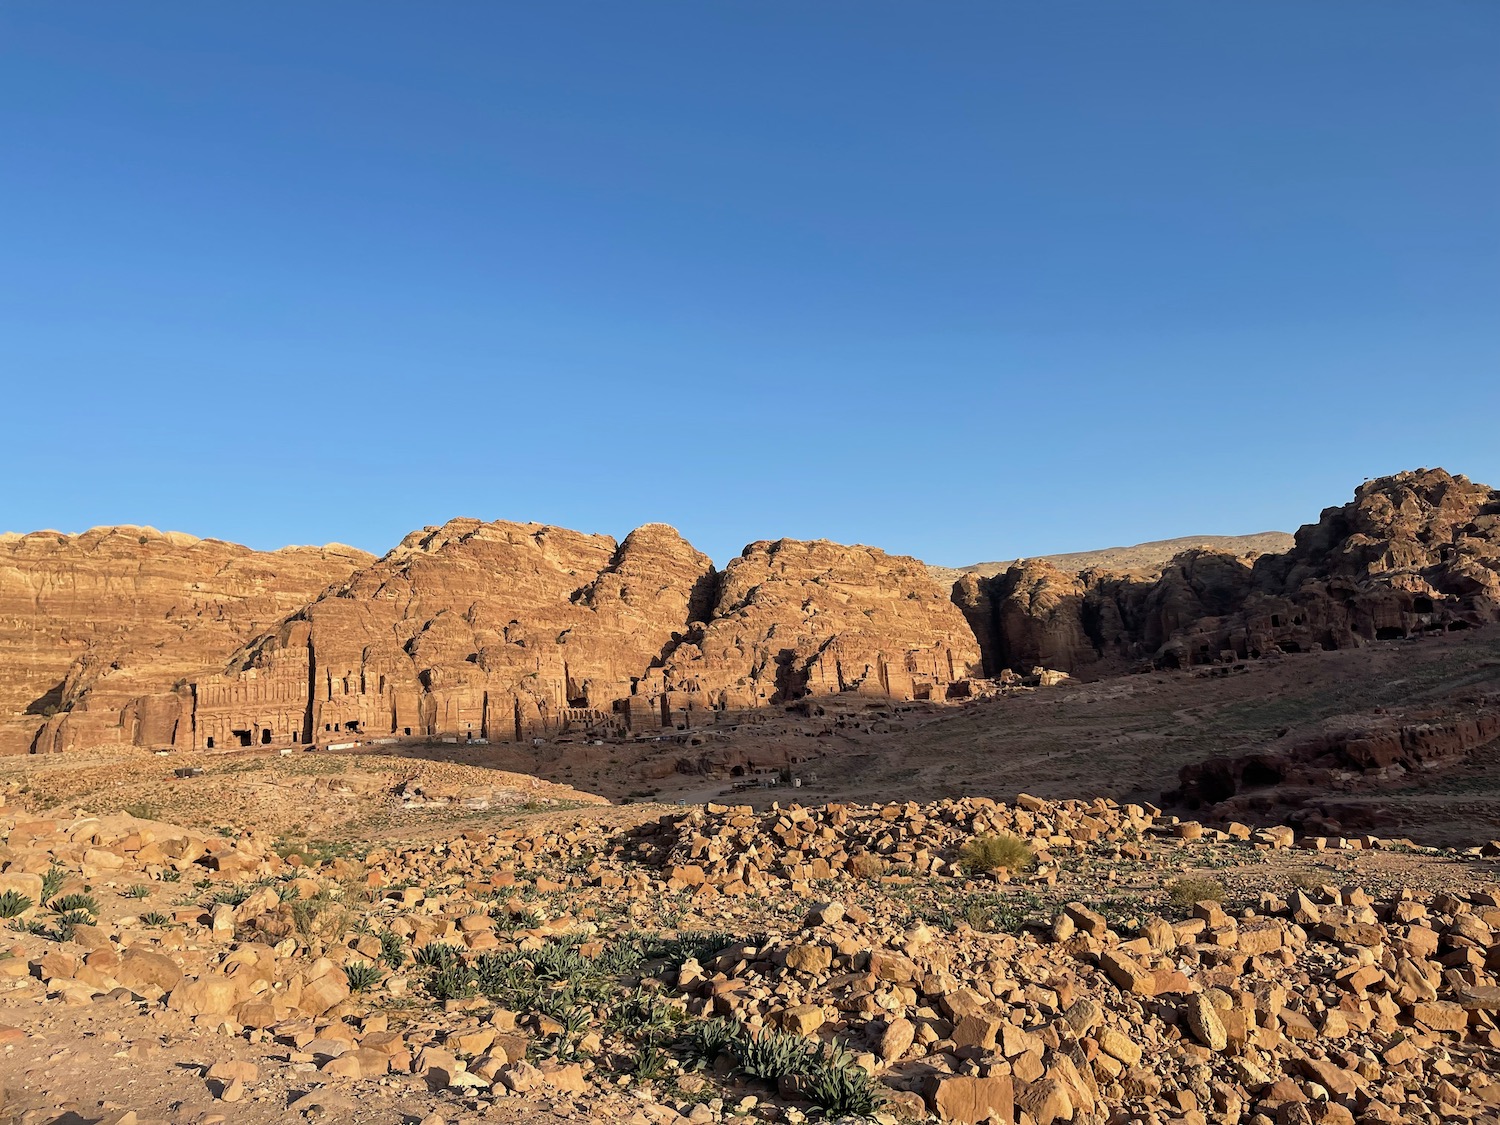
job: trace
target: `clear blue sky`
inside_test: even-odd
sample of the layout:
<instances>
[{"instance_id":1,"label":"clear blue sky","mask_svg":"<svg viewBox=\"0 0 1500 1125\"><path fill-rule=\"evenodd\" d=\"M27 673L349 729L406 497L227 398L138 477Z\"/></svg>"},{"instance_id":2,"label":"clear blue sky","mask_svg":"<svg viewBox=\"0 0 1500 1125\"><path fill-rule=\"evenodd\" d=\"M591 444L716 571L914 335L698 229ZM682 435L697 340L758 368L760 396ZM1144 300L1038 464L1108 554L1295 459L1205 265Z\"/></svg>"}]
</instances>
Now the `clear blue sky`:
<instances>
[{"instance_id":1,"label":"clear blue sky","mask_svg":"<svg viewBox=\"0 0 1500 1125\"><path fill-rule=\"evenodd\" d=\"M871 543L947 565L1188 534L1293 529L1373 475L1435 463L1500 485L1500 3L1362 0L1053 2L306 3L10 3L0 6L0 363L5 388L0 529L144 523L263 546L340 540L381 553L409 529L458 515L543 521L618 535L649 519L671 522L722 563L753 539L786 535Z\"/></svg>"}]
</instances>

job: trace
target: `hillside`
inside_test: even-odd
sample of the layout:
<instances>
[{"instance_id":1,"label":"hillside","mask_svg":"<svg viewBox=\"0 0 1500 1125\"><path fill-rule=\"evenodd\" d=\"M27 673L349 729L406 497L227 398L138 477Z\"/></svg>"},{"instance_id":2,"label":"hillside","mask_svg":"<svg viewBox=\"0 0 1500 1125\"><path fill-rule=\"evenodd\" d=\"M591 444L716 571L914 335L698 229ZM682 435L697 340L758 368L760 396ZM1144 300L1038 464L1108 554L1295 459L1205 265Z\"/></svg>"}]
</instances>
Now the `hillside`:
<instances>
[{"instance_id":1,"label":"hillside","mask_svg":"<svg viewBox=\"0 0 1500 1125\"><path fill-rule=\"evenodd\" d=\"M1038 556L1033 561L1042 562L1067 572L1098 570L1118 572L1157 572L1176 556L1188 550L1205 549L1244 557L1283 552L1293 546L1294 536L1277 530L1253 534L1236 536L1214 535L1187 536L1165 540L1151 541L1129 546ZM942 567L929 564L929 569L940 581L955 582L967 574L993 578L1027 559L1013 559L1006 561L984 562L957 568Z\"/></svg>"}]
</instances>

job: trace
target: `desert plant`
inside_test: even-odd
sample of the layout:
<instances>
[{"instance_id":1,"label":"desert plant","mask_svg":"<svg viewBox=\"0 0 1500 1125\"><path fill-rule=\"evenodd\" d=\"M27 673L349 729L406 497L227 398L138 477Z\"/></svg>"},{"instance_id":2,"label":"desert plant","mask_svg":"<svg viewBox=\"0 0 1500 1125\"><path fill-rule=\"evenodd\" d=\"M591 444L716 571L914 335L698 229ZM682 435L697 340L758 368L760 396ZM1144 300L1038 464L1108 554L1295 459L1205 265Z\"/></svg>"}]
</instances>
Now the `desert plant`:
<instances>
[{"instance_id":1,"label":"desert plant","mask_svg":"<svg viewBox=\"0 0 1500 1125\"><path fill-rule=\"evenodd\" d=\"M681 1044L688 1057L690 1069L704 1069L710 1067L721 1055L733 1052L739 1042L740 1036L738 1025L722 1018L714 1018L706 1021L695 1023Z\"/></svg>"},{"instance_id":2,"label":"desert plant","mask_svg":"<svg viewBox=\"0 0 1500 1125\"><path fill-rule=\"evenodd\" d=\"M1196 903L1205 901L1222 902L1226 896L1226 889L1220 881L1209 876L1195 875L1185 875L1173 880L1167 884L1166 890L1173 905L1182 910L1190 909Z\"/></svg>"},{"instance_id":3,"label":"desert plant","mask_svg":"<svg viewBox=\"0 0 1500 1125\"><path fill-rule=\"evenodd\" d=\"M886 865L882 857L873 853L865 852L851 857L846 865L850 873L860 878L869 879L877 878L885 873Z\"/></svg>"},{"instance_id":4,"label":"desert plant","mask_svg":"<svg viewBox=\"0 0 1500 1125\"><path fill-rule=\"evenodd\" d=\"M59 866L53 864L42 876L42 888L41 901L46 902L58 895L68 878L67 872Z\"/></svg>"},{"instance_id":5,"label":"desert plant","mask_svg":"<svg viewBox=\"0 0 1500 1125\"><path fill-rule=\"evenodd\" d=\"M651 1082L661 1079L668 1071L669 1055L653 1042L649 1042L637 1051L630 1064L632 1072L638 1081Z\"/></svg>"},{"instance_id":6,"label":"desert plant","mask_svg":"<svg viewBox=\"0 0 1500 1125\"><path fill-rule=\"evenodd\" d=\"M476 993L476 984L473 972L459 960L447 964L434 966L430 968L425 978L425 984L430 995L439 1002L470 997Z\"/></svg>"},{"instance_id":7,"label":"desert plant","mask_svg":"<svg viewBox=\"0 0 1500 1125\"><path fill-rule=\"evenodd\" d=\"M637 988L611 1007L605 1023L608 1027L633 1040L643 1039L654 1042L667 1035L683 1017L682 1010L667 1001L661 994Z\"/></svg>"},{"instance_id":8,"label":"desert plant","mask_svg":"<svg viewBox=\"0 0 1500 1125\"><path fill-rule=\"evenodd\" d=\"M30 898L13 890L8 890L0 894L0 918L11 919L19 916L36 905Z\"/></svg>"},{"instance_id":9,"label":"desert plant","mask_svg":"<svg viewBox=\"0 0 1500 1125\"><path fill-rule=\"evenodd\" d=\"M809 1070L817 1055L816 1049L807 1039L791 1033L764 1030L754 1033L742 1034L731 1050L737 1057L740 1071L747 1076L775 1083L781 1078L805 1074Z\"/></svg>"},{"instance_id":10,"label":"desert plant","mask_svg":"<svg viewBox=\"0 0 1500 1125\"><path fill-rule=\"evenodd\" d=\"M156 806L148 802L141 801L129 804L123 807L122 811L135 818L145 820L156 820L158 811Z\"/></svg>"},{"instance_id":11,"label":"desert plant","mask_svg":"<svg viewBox=\"0 0 1500 1125\"><path fill-rule=\"evenodd\" d=\"M993 873L1003 869L1015 873L1028 869L1035 861L1035 854L1025 841L1015 836L1006 834L992 834L973 838L961 848L958 857L959 865L969 874Z\"/></svg>"},{"instance_id":12,"label":"desert plant","mask_svg":"<svg viewBox=\"0 0 1500 1125\"><path fill-rule=\"evenodd\" d=\"M424 968L446 968L458 964L461 950L455 946L440 942L433 942L414 950L414 960L417 965Z\"/></svg>"},{"instance_id":13,"label":"desert plant","mask_svg":"<svg viewBox=\"0 0 1500 1125\"><path fill-rule=\"evenodd\" d=\"M132 899L143 899L147 897L151 894L151 888L144 884L134 884L128 888L124 892L125 897Z\"/></svg>"},{"instance_id":14,"label":"desert plant","mask_svg":"<svg viewBox=\"0 0 1500 1125\"><path fill-rule=\"evenodd\" d=\"M140 922L147 927L156 928L161 928L169 925L171 920L169 916L164 913L156 911L151 911L140 916Z\"/></svg>"},{"instance_id":15,"label":"desert plant","mask_svg":"<svg viewBox=\"0 0 1500 1125\"><path fill-rule=\"evenodd\" d=\"M70 910L59 913L55 920L56 932L58 940L65 942L73 940L77 927L94 924L94 917L85 910Z\"/></svg>"},{"instance_id":16,"label":"desert plant","mask_svg":"<svg viewBox=\"0 0 1500 1125\"><path fill-rule=\"evenodd\" d=\"M98 902L92 895L80 893L72 893L57 897L48 904L50 910L60 915L72 913L87 914L96 919L99 912Z\"/></svg>"},{"instance_id":17,"label":"desert plant","mask_svg":"<svg viewBox=\"0 0 1500 1125\"><path fill-rule=\"evenodd\" d=\"M405 943L401 936L390 930L384 930L379 933L381 948L380 959L392 969L399 969L406 961Z\"/></svg>"},{"instance_id":18,"label":"desert plant","mask_svg":"<svg viewBox=\"0 0 1500 1125\"><path fill-rule=\"evenodd\" d=\"M881 1101L878 1085L869 1073L859 1066L849 1052L839 1046L830 1046L824 1050L802 1078L801 1093L828 1116L869 1118L874 1115Z\"/></svg>"},{"instance_id":19,"label":"desert plant","mask_svg":"<svg viewBox=\"0 0 1500 1125\"><path fill-rule=\"evenodd\" d=\"M363 992L372 989L380 982L382 975L382 970L376 965L366 961L350 961L344 968L347 981L351 992Z\"/></svg>"},{"instance_id":20,"label":"desert plant","mask_svg":"<svg viewBox=\"0 0 1500 1125\"><path fill-rule=\"evenodd\" d=\"M162 882L173 883L177 883L181 881L182 875L181 871L174 869L166 869L161 872L160 878Z\"/></svg>"}]
</instances>

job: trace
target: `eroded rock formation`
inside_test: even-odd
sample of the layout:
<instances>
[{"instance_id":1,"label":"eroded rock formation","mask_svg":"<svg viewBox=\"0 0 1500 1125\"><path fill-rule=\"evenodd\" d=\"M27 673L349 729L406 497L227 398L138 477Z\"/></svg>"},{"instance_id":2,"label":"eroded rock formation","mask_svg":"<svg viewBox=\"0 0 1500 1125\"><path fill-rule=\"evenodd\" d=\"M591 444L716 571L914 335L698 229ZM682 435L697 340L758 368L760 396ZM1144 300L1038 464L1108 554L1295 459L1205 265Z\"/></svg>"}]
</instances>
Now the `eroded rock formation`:
<instances>
[{"instance_id":1,"label":"eroded rock formation","mask_svg":"<svg viewBox=\"0 0 1500 1125\"><path fill-rule=\"evenodd\" d=\"M185 678L195 675L324 590L372 560L367 553L336 545L259 552L221 541L134 527L106 527L71 536L49 531L0 537L0 754L110 744L171 745L189 733L180 723L190 703Z\"/></svg>"},{"instance_id":2,"label":"eroded rock formation","mask_svg":"<svg viewBox=\"0 0 1500 1125\"><path fill-rule=\"evenodd\" d=\"M1173 667L1257 657L1273 651L1296 652L1354 647L1368 642L1471 627L1500 620L1500 492L1434 468L1365 482L1350 503L1324 511L1318 523L1300 528L1291 551L1254 558L1210 550L1193 550L1178 556L1157 574L1066 573L1046 562L1026 561L989 580L968 575L955 586L955 597L980 635L990 671L1039 663L1071 672L1115 673L1146 661Z\"/></svg>"},{"instance_id":3,"label":"eroded rock formation","mask_svg":"<svg viewBox=\"0 0 1500 1125\"><path fill-rule=\"evenodd\" d=\"M721 574L671 527L647 524L618 545L612 539L543 526L458 520L408 537L396 550L245 648L226 675L196 680L195 739L202 748L412 737L519 741L568 729L618 734L697 724L716 713L790 700L809 693L855 690L903 698L943 698L979 667L978 649L964 619L918 562L866 548L789 541L753 544Z\"/></svg>"},{"instance_id":4,"label":"eroded rock formation","mask_svg":"<svg viewBox=\"0 0 1500 1125\"><path fill-rule=\"evenodd\" d=\"M1240 755L1217 756L1183 767L1178 790L1163 795L1167 801L1195 810L1216 821L1295 822L1318 830L1361 831L1383 824L1379 802L1341 802L1339 796L1370 796L1414 776L1452 768L1500 742L1500 696L1489 696L1453 710L1397 718L1356 728L1332 731L1305 738L1288 745Z\"/></svg>"},{"instance_id":5,"label":"eroded rock formation","mask_svg":"<svg viewBox=\"0 0 1500 1125\"><path fill-rule=\"evenodd\" d=\"M0 542L0 706L7 706L0 747L11 753L120 743L221 748L392 737L522 740L572 727L614 734L699 724L708 716L838 691L937 701L967 695L979 677L1048 669L1093 677L1140 667L1232 662L1271 653L1331 649L1500 621L1500 493L1439 470L1422 470L1366 483L1352 500L1299 531L1291 551L1257 557L1195 548L1155 573L1066 572L1043 560L1023 561L992 578L966 573L947 591L920 562L869 548L787 540L754 542L721 573L669 526L647 524L623 541L539 525L458 520L414 533L378 562L347 548L294 548L266 555L215 541L121 527L70 537L44 532Z\"/></svg>"}]
</instances>

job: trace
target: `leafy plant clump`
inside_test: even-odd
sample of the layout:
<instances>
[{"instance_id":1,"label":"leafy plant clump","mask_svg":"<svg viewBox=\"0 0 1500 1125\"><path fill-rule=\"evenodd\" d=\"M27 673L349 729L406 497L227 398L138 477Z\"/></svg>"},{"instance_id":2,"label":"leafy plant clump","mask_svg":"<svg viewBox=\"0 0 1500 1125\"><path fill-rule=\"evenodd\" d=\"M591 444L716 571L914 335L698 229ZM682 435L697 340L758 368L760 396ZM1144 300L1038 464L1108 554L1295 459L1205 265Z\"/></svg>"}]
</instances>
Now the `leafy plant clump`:
<instances>
[{"instance_id":1,"label":"leafy plant clump","mask_svg":"<svg viewBox=\"0 0 1500 1125\"><path fill-rule=\"evenodd\" d=\"M0 894L0 918L10 919L18 917L36 904L30 898L13 890L8 890Z\"/></svg>"},{"instance_id":2,"label":"leafy plant clump","mask_svg":"<svg viewBox=\"0 0 1500 1125\"><path fill-rule=\"evenodd\" d=\"M140 922L144 925L151 928L163 928L170 924L171 919L167 914L156 911L151 911L140 916Z\"/></svg>"},{"instance_id":3,"label":"leafy plant clump","mask_svg":"<svg viewBox=\"0 0 1500 1125\"><path fill-rule=\"evenodd\" d=\"M853 1055L838 1044L817 1044L793 1033L764 1030L753 1033L737 1023L718 1018L695 1025L679 1046L686 1052L692 1069L710 1068L721 1055L733 1058L739 1073L776 1084L785 1078L793 1081L801 1094L828 1116L871 1117L883 1100L873 1077L856 1063Z\"/></svg>"},{"instance_id":4,"label":"leafy plant clump","mask_svg":"<svg viewBox=\"0 0 1500 1125\"><path fill-rule=\"evenodd\" d=\"M404 941L401 936L390 930L383 930L378 934L381 947L380 959L391 969L400 969L405 962L407 957Z\"/></svg>"},{"instance_id":5,"label":"leafy plant clump","mask_svg":"<svg viewBox=\"0 0 1500 1125\"><path fill-rule=\"evenodd\" d=\"M91 895L80 893L73 893L55 898L49 904L49 909L58 914L81 913L89 915L94 918L98 918L99 908L97 900Z\"/></svg>"},{"instance_id":6,"label":"leafy plant clump","mask_svg":"<svg viewBox=\"0 0 1500 1125\"><path fill-rule=\"evenodd\" d=\"M149 896L151 892L151 888L145 884L134 884L124 891L125 897L133 899L143 899Z\"/></svg>"},{"instance_id":7,"label":"leafy plant clump","mask_svg":"<svg viewBox=\"0 0 1500 1125\"><path fill-rule=\"evenodd\" d=\"M68 876L66 870L53 864L42 876L42 888L41 901L46 902L57 896L66 882Z\"/></svg>"},{"instance_id":8,"label":"leafy plant clump","mask_svg":"<svg viewBox=\"0 0 1500 1125\"><path fill-rule=\"evenodd\" d=\"M349 987L352 992L365 992L375 987L381 981L382 971L379 966L366 961L351 961L343 967Z\"/></svg>"},{"instance_id":9,"label":"leafy plant clump","mask_svg":"<svg viewBox=\"0 0 1500 1125\"><path fill-rule=\"evenodd\" d=\"M1030 846L1023 840L1015 836L1006 834L992 834L974 838L962 847L958 856L959 865L969 874L993 873L1002 870L1017 873L1027 870L1035 863L1036 857Z\"/></svg>"},{"instance_id":10,"label":"leafy plant clump","mask_svg":"<svg viewBox=\"0 0 1500 1125\"><path fill-rule=\"evenodd\" d=\"M1188 910L1196 903L1205 901L1222 902L1226 896L1226 889L1222 882L1211 877L1198 875L1180 876L1170 882L1166 888L1173 905L1181 910Z\"/></svg>"}]
</instances>

